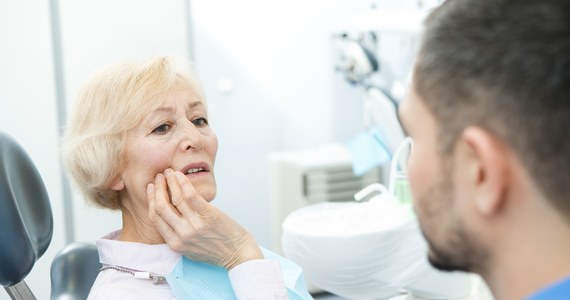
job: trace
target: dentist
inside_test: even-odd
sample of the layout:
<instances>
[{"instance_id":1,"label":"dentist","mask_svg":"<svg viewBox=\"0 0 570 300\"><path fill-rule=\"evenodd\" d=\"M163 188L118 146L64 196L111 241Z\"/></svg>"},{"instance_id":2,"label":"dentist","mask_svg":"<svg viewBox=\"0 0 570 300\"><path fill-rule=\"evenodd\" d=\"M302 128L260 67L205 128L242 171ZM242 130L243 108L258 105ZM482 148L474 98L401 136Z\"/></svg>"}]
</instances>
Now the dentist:
<instances>
[{"instance_id":1,"label":"dentist","mask_svg":"<svg viewBox=\"0 0 570 300\"><path fill-rule=\"evenodd\" d=\"M570 299L570 23L570 2L561 0L538 0L520 1L498 0L448 0L430 14L427 20L415 66L411 92L400 108L401 120L415 144L408 165L409 181L419 222L429 245L429 262L441 270L462 270L481 274L497 300L523 299L536 300Z\"/></svg>"}]
</instances>

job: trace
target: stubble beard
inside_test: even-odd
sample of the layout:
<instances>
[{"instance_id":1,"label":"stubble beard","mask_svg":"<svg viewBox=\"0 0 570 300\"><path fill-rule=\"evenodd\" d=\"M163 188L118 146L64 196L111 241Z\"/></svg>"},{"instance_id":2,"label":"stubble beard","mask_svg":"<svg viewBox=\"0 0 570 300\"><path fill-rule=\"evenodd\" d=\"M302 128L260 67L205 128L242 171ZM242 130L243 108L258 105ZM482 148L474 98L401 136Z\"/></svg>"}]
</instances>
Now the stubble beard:
<instances>
[{"instance_id":1,"label":"stubble beard","mask_svg":"<svg viewBox=\"0 0 570 300\"><path fill-rule=\"evenodd\" d=\"M436 227L439 232L440 238L436 239L428 229L420 222L422 233L429 246L428 260L433 267L443 271L460 271L481 273L485 271L486 257L485 252L473 236L467 230L463 222L454 212L453 206L457 199L454 199L454 189L451 174L451 164L445 164L444 170L440 182L431 188L426 194L422 196L419 202L426 205L430 202L432 207L425 211L423 222L432 222L431 227L433 231Z\"/></svg>"}]
</instances>

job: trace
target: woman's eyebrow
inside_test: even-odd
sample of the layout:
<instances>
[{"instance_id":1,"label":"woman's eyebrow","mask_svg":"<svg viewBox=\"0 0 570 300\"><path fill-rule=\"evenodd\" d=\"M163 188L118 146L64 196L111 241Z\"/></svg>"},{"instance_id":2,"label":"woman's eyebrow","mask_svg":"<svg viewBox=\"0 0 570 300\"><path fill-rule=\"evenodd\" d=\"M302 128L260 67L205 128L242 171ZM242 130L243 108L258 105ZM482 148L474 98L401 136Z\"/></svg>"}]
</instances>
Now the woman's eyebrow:
<instances>
[{"instance_id":1,"label":"woman's eyebrow","mask_svg":"<svg viewBox=\"0 0 570 300\"><path fill-rule=\"evenodd\" d=\"M166 112L170 112L174 111L174 108L172 107L159 107L155 109L152 113L152 114L157 113Z\"/></svg>"},{"instance_id":2,"label":"woman's eyebrow","mask_svg":"<svg viewBox=\"0 0 570 300\"><path fill-rule=\"evenodd\" d=\"M175 111L175 109L174 107L166 106L164 107L159 107L152 111L149 115L150 116L158 114L167 113L171 113ZM189 110L192 110L200 106L204 106L204 104L200 101L194 101L196 102L191 102L188 106Z\"/></svg>"},{"instance_id":3,"label":"woman's eyebrow","mask_svg":"<svg viewBox=\"0 0 570 300\"><path fill-rule=\"evenodd\" d=\"M197 107L198 106L204 106L202 102L200 101L194 101L196 102L191 102L188 107L189 107L190 111L191 110Z\"/></svg>"},{"instance_id":4,"label":"woman's eyebrow","mask_svg":"<svg viewBox=\"0 0 570 300\"><path fill-rule=\"evenodd\" d=\"M174 110L174 108L172 107L158 107L145 116L143 119L144 120L148 122L154 120L154 119L159 117L159 116L167 114L171 114Z\"/></svg>"}]
</instances>

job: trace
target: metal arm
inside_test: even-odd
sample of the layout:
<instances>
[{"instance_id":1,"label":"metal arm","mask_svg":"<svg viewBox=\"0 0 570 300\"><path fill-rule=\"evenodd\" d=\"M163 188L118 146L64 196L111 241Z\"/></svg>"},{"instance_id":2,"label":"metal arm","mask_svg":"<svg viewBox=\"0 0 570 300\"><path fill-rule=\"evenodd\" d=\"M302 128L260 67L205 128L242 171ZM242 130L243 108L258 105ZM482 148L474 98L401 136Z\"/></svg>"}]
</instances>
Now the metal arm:
<instances>
[{"instance_id":1,"label":"metal arm","mask_svg":"<svg viewBox=\"0 0 570 300\"><path fill-rule=\"evenodd\" d=\"M5 287L5 289L11 298L11 299L26 300L36 300L36 298L31 291L27 285L24 280L23 280L18 283L14 285L9 287Z\"/></svg>"}]
</instances>

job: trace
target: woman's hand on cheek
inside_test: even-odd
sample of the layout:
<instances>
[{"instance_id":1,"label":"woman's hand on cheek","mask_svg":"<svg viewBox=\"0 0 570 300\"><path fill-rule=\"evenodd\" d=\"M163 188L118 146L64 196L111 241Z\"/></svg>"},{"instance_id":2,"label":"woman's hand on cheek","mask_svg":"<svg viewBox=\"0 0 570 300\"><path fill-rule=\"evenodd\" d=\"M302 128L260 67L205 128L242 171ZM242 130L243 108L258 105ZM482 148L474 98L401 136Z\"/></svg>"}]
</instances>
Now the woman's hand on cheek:
<instances>
[{"instance_id":1,"label":"woman's hand on cheek","mask_svg":"<svg viewBox=\"0 0 570 300\"><path fill-rule=\"evenodd\" d=\"M207 202L197 193L189 179L180 172L167 169L164 174L157 174L154 184L149 184L147 188L147 194L149 205L149 216L158 231L173 250L193 260L221 266L229 270L243 262L253 259L263 258L261 251L251 234L240 225L220 210Z\"/></svg>"}]
</instances>

